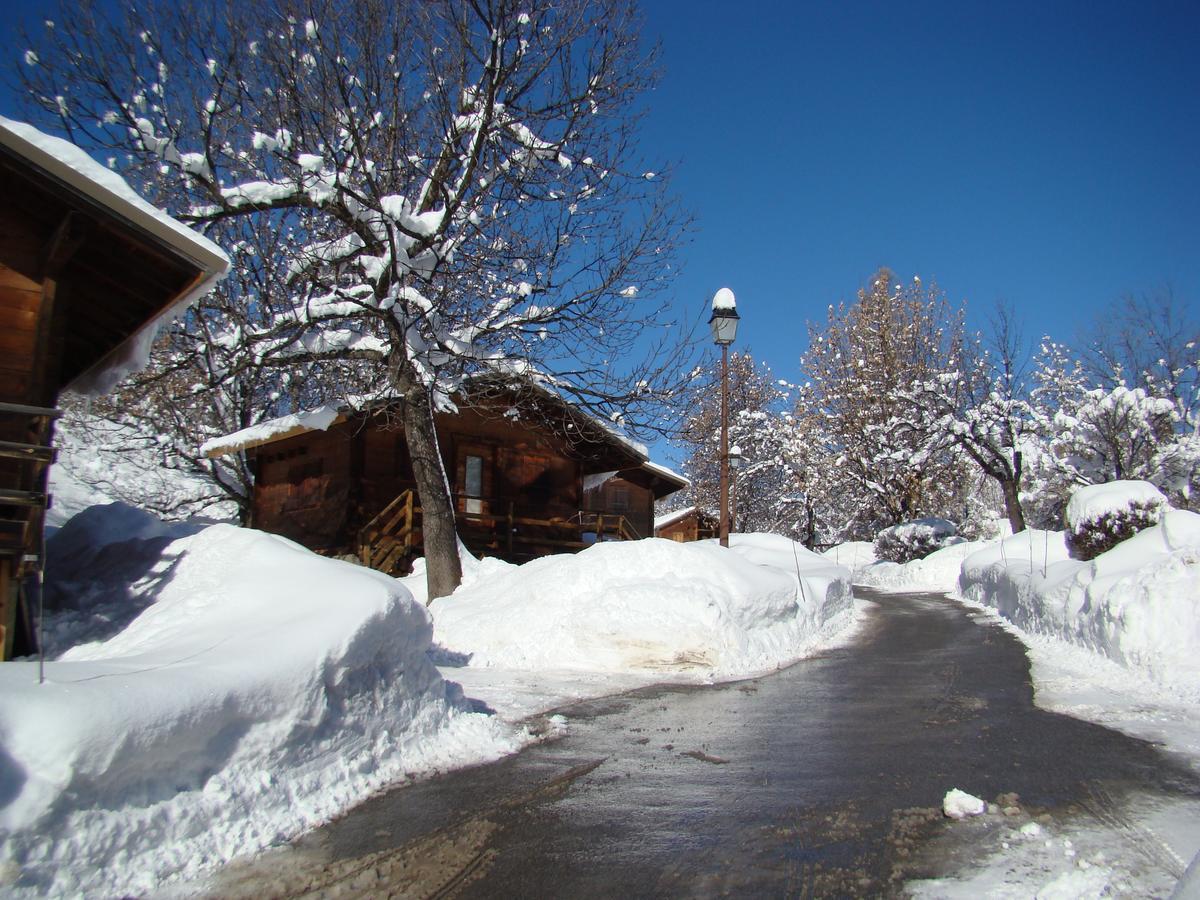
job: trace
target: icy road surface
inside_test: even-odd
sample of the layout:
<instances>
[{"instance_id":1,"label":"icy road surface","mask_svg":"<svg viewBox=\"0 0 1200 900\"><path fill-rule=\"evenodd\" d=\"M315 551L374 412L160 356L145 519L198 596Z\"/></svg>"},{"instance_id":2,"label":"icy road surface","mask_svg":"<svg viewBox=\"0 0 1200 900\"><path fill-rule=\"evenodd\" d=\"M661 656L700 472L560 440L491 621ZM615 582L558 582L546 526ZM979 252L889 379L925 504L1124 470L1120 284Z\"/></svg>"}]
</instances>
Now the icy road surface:
<instances>
[{"instance_id":1,"label":"icy road surface","mask_svg":"<svg viewBox=\"0 0 1200 900\"><path fill-rule=\"evenodd\" d=\"M892 895L904 892L904 882L969 871L980 848L1081 827L1107 828L1107 866L1142 892L1166 897L1185 865L1167 845L1126 818L1131 804L1192 805L1200 799L1200 778L1184 763L1137 739L1034 707L1025 650L1012 636L936 595L878 595L858 641L766 678L708 687L660 687L571 706L567 735L490 766L476 768L380 796L284 850L224 871L209 888L219 896L780 896ZM954 787L1009 808L963 823L942 818L942 797Z\"/></svg>"}]
</instances>

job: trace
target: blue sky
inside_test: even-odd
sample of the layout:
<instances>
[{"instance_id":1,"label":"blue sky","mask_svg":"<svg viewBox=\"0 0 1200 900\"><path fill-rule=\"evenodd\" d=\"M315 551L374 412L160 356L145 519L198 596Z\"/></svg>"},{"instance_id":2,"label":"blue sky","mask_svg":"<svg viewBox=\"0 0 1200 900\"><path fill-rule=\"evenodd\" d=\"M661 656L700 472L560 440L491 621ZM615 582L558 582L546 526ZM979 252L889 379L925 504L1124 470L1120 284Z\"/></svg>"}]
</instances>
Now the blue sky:
<instances>
[{"instance_id":1,"label":"blue sky","mask_svg":"<svg viewBox=\"0 0 1200 900\"><path fill-rule=\"evenodd\" d=\"M981 327L998 300L1013 304L1031 339L1047 332L1064 341L1120 296L1172 285L1180 302L1200 303L1200 5L1193 3L986 3L982 2L822 3L652 0L646 4L648 36L662 38L664 78L652 98L642 146L650 155L678 162L675 185L696 216L698 232L684 255L685 271L675 287L680 301L703 307L720 286L734 289L743 319L738 345L750 347L783 377L795 378L806 341L805 320L823 318L828 303L848 300L879 266L937 281L953 301L967 300L972 323Z\"/></svg>"},{"instance_id":2,"label":"blue sky","mask_svg":"<svg viewBox=\"0 0 1200 900\"><path fill-rule=\"evenodd\" d=\"M676 191L697 220L673 293L676 303L702 317L717 287L734 289L743 319L737 347L750 348L782 377L797 379L808 319L821 319L828 304L850 299L880 265L939 284L953 301L967 300L972 325L982 327L998 300L1013 304L1029 338L1046 333L1069 342L1110 303L1128 293L1152 292L1168 284L1194 314L1200 299L1200 5L1194 2L856 2L822 3L694 0L645 0L647 41L662 41L662 82L648 100L641 146L652 167L674 163ZM17 15L37 23L50 3L10 0ZM13 110L0 94L0 113Z\"/></svg>"}]
</instances>

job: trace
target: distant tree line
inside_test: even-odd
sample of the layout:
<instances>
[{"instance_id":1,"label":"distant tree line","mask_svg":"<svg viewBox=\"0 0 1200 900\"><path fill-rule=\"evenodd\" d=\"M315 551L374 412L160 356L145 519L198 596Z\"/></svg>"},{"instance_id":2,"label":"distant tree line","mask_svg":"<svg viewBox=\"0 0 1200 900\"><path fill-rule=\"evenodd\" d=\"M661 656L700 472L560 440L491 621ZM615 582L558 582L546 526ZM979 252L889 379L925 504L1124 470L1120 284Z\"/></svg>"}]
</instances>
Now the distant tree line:
<instances>
[{"instance_id":1,"label":"distant tree line","mask_svg":"<svg viewBox=\"0 0 1200 900\"><path fill-rule=\"evenodd\" d=\"M1074 487L1123 479L1153 481L1178 507L1193 508L1200 481L1200 330L1170 291L1118 301L1071 347L1045 337L1033 348L1025 343L1011 309L998 308L986 333L971 333L965 327L965 307L949 303L941 290L916 278L903 284L886 268L875 274L853 303L829 307L824 322L810 324L801 385L780 383L750 351L735 353L731 361L731 443L743 451L743 468L737 473L735 530L783 532L813 547L873 538L880 529L929 515L950 519L968 536L989 536L1002 529L1060 528L1063 509ZM704 371L681 433L692 490L674 501L715 509L718 462L719 369L712 365Z\"/></svg>"}]
</instances>

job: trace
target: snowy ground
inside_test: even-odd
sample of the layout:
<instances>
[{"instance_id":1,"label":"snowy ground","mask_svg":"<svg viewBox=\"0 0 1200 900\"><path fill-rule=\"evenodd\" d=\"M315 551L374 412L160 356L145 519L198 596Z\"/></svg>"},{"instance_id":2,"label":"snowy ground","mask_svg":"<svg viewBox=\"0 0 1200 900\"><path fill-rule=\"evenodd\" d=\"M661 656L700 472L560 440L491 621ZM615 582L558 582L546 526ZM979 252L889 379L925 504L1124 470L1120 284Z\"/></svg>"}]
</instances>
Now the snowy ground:
<instances>
[{"instance_id":1,"label":"snowy ground","mask_svg":"<svg viewBox=\"0 0 1200 900\"><path fill-rule=\"evenodd\" d=\"M1101 724L1156 743L1200 771L1200 533L1200 515L1170 511L1161 523L1088 563L1069 559L1062 532L1027 531L1002 541L954 546L909 564L867 563L856 570L854 581L891 590L932 590L944 592L976 610L979 618L1000 623L1028 646L1037 705L1043 708ZM1147 801L1116 813L1088 814L1069 825L1008 820L993 815L955 825L970 830L978 858L958 877L909 884L905 888L917 897L1041 897L1166 896L1200 849L1200 802L1160 805Z\"/></svg>"},{"instance_id":2,"label":"snowy ground","mask_svg":"<svg viewBox=\"0 0 1200 900\"><path fill-rule=\"evenodd\" d=\"M48 545L45 684L33 660L0 666L0 891L7 895L119 895L193 883L218 864L293 837L387 786L439 771L494 759L567 724L557 717L531 725L525 721L576 699L606 695L661 681L701 681L754 675L785 665L844 636L856 619L847 570L773 535L738 538L732 553L713 544L685 545L659 540L598 545L582 553L518 565L468 560L465 587L425 609L422 578L396 580L345 562L321 558L282 538L228 525L190 522L169 525L122 503L88 507L57 530Z\"/></svg>"}]
</instances>

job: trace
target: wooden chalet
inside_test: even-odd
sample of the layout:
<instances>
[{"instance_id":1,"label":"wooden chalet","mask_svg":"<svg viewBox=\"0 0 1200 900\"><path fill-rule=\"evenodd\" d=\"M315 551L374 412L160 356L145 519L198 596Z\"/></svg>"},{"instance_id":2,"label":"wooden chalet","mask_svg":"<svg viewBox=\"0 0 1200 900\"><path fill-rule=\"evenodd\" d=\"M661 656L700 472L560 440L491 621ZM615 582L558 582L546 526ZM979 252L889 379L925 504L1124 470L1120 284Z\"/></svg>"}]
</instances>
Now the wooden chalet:
<instances>
[{"instance_id":1,"label":"wooden chalet","mask_svg":"<svg viewBox=\"0 0 1200 900\"><path fill-rule=\"evenodd\" d=\"M598 540L626 540L652 536L654 501L687 485L685 479L649 462L643 450L548 392L526 387L470 398L459 397L459 412L435 415L437 435L455 503L459 536L473 554L520 562L551 553L576 551ZM366 412L292 415L206 444L208 455L245 452L255 477L250 525L291 539L323 555L355 555L366 565L394 574L404 573L421 550L421 512L404 433L386 407Z\"/></svg>"},{"instance_id":2,"label":"wooden chalet","mask_svg":"<svg viewBox=\"0 0 1200 900\"><path fill-rule=\"evenodd\" d=\"M100 393L143 362L161 320L208 290L229 269L228 259L214 244L142 201L120 178L65 141L44 134L27 125L0 117L0 336L0 625L3 659L35 650L32 613L25 596L28 577L40 574L44 512L48 505L47 470L54 457L51 440L58 395L66 387Z\"/></svg>"},{"instance_id":3,"label":"wooden chalet","mask_svg":"<svg viewBox=\"0 0 1200 900\"><path fill-rule=\"evenodd\" d=\"M717 516L692 506L659 516L654 522L654 536L681 542L687 542L718 537L719 531L719 522Z\"/></svg>"}]
</instances>

